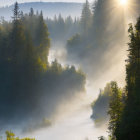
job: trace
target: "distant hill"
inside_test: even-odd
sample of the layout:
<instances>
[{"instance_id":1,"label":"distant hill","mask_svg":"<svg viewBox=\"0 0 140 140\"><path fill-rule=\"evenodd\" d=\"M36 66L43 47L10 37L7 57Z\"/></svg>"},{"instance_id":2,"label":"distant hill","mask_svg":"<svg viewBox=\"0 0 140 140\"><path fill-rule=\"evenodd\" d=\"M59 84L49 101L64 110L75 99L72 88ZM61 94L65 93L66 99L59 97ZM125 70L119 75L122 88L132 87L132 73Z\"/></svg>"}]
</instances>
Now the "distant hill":
<instances>
[{"instance_id":1,"label":"distant hill","mask_svg":"<svg viewBox=\"0 0 140 140\"><path fill-rule=\"evenodd\" d=\"M42 9L44 17L48 17L51 18L55 16L53 15L59 15L60 12L63 17L65 17L71 15L73 17L80 17L83 3L73 3L57 2L32 2L28 3L23 3L19 4L20 10L22 10L24 13L28 13L31 7L35 10L33 11L41 11ZM1 7L0 10L0 18L1 16L3 17L7 20L11 19L13 7L13 5L5 7Z\"/></svg>"}]
</instances>

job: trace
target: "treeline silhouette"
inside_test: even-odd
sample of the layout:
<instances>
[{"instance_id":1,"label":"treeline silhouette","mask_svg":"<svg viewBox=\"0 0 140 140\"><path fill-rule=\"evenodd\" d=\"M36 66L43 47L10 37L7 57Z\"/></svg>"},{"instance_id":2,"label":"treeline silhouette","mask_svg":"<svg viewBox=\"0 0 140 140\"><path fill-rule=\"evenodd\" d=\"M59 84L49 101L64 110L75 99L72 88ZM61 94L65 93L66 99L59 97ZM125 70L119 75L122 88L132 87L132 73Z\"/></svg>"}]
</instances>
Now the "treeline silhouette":
<instances>
[{"instance_id":1,"label":"treeline silhouette","mask_svg":"<svg viewBox=\"0 0 140 140\"><path fill-rule=\"evenodd\" d=\"M48 28L43 18L43 14L42 12L35 14L32 7L29 14L25 14L20 10L17 2L16 1L13 13L12 22L8 22L4 21L0 24L0 113L1 111L0 120L0 125L20 124L23 121L28 123L28 120L41 119L45 117L50 117L55 111L59 103L63 102L68 98L69 100L79 93L84 91L85 80L85 76L80 70L76 70L75 66L67 66L63 67L56 60L49 65L48 57L50 46L50 40L49 35Z\"/></svg>"},{"instance_id":2,"label":"treeline silhouette","mask_svg":"<svg viewBox=\"0 0 140 140\"><path fill-rule=\"evenodd\" d=\"M72 36L78 32L80 32L81 29L80 24L80 19L78 18L74 18L74 19L70 16L69 16L65 18L62 17L60 13L59 16L55 16L53 19L49 18L46 19L46 23L48 27L50 34L51 39L55 42L65 42Z\"/></svg>"}]
</instances>

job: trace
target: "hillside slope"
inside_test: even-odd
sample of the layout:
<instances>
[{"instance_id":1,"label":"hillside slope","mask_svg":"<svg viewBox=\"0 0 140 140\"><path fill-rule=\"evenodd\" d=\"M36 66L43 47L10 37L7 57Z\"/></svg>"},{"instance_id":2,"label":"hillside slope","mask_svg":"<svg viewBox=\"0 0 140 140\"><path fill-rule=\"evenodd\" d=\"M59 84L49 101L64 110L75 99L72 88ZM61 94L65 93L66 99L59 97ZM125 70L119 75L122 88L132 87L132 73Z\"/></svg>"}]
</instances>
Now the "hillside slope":
<instances>
[{"instance_id":1,"label":"hillside slope","mask_svg":"<svg viewBox=\"0 0 140 140\"><path fill-rule=\"evenodd\" d=\"M25 13L28 13L30 9L31 8L32 8L36 11L41 11L42 9L45 18L47 17L51 18L55 16L55 15L59 15L61 13L62 16L65 17L71 15L73 17L80 17L82 6L84 4L80 3L73 3L57 2L31 2L29 3L23 3L19 4L20 9ZM12 15L13 5L5 7L1 7L0 10L0 17L5 17L6 20L9 20L10 19Z\"/></svg>"}]
</instances>

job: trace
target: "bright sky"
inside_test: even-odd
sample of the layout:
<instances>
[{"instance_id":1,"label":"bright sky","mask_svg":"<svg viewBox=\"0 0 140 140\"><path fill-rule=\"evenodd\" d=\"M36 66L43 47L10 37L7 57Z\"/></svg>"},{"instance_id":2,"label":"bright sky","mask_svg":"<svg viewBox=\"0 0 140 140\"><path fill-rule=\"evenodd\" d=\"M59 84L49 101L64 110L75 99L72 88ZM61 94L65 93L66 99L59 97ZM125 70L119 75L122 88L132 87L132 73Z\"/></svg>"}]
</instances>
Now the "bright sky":
<instances>
[{"instance_id":1,"label":"bright sky","mask_svg":"<svg viewBox=\"0 0 140 140\"><path fill-rule=\"evenodd\" d=\"M45 2L85 2L85 0L17 0L19 3L28 2L40 1ZM0 6L4 6L13 4L13 2L14 4L16 0L0 0ZM89 0L89 2L92 2L94 0Z\"/></svg>"}]
</instances>

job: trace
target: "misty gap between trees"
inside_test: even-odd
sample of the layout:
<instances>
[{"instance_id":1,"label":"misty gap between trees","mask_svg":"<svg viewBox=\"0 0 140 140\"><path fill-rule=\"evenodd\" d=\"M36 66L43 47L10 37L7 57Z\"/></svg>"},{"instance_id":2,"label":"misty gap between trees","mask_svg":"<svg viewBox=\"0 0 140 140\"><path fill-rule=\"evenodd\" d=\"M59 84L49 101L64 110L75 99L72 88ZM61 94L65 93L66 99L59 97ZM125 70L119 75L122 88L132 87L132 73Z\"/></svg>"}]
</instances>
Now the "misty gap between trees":
<instances>
[{"instance_id":1,"label":"misty gap between trees","mask_svg":"<svg viewBox=\"0 0 140 140\"><path fill-rule=\"evenodd\" d=\"M73 100L79 100L86 95L86 83L87 79L91 82L106 74L105 72L115 63L115 55L119 54L120 50L124 50L123 46L126 44L127 36L129 37L126 51L128 51L127 59L125 60L126 68L124 75L126 74L126 83L123 87L119 87L119 85L113 78L111 82L107 83L104 89L100 89L100 93L96 100L91 103L92 114L89 116L94 122L97 127L99 127L108 121L108 127L109 135L107 139L111 140L138 140L140 137L140 17L137 18L140 12L139 8L140 4L139 0L134 0L134 3L138 5L134 10L136 11L130 15L136 20L136 23L131 24L127 27L123 8L111 10L116 5L115 0L98 0L91 6L87 0L84 4L80 18L69 16L65 18L60 14L52 19L50 18L43 19L43 11L34 11L33 7L28 14L20 10L20 7L17 2L15 3L11 20L7 21L1 18L0 27L0 110L0 126L6 133L6 140L36 140L33 138L19 138L11 131L6 131L17 125L23 133L30 133L42 128L47 128L52 126L54 122L54 116L57 116L57 110L60 105L71 104ZM50 63L48 59L52 43L52 42L56 42L56 48L58 43L64 42L66 53L67 51L66 61L70 62L74 65L62 65L56 58ZM102 140L106 139L103 135L97 139ZM126 33L126 28L128 28L128 33Z\"/></svg>"}]
</instances>

